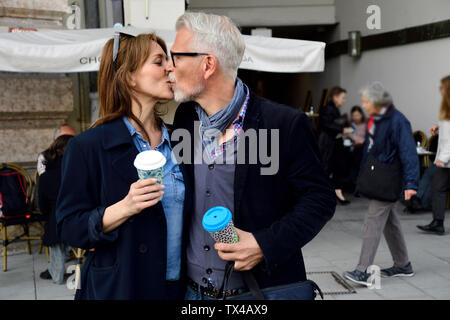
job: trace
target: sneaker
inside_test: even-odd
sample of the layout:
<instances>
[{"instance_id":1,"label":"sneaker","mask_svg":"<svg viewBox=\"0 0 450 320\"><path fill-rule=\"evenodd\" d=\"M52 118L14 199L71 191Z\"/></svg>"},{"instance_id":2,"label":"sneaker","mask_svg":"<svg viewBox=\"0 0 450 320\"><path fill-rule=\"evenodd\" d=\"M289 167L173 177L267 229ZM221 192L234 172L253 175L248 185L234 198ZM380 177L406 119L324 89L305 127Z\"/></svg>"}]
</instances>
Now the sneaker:
<instances>
[{"instance_id":1,"label":"sneaker","mask_svg":"<svg viewBox=\"0 0 450 320\"><path fill-rule=\"evenodd\" d=\"M353 282L362 285L369 286L372 284L367 280L369 280L370 274L363 272L362 272L358 270L355 270L351 272L348 271L343 274L345 278Z\"/></svg>"},{"instance_id":2,"label":"sneaker","mask_svg":"<svg viewBox=\"0 0 450 320\"><path fill-rule=\"evenodd\" d=\"M45 280L49 280L52 279L52 278L48 270L43 271L45 272L40 273L40 278Z\"/></svg>"},{"instance_id":3,"label":"sneaker","mask_svg":"<svg viewBox=\"0 0 450 320\"><path fill-rule=\"evenodd\" d=\"M384 269L383 268L380 272L382 277L386 278L391 277L401 277L401 276L405 277L409 277L414 276L414 272L412 268L410 261L405 267L396 267L394 266L390 268Z\"/></svg>"}]
</instances>

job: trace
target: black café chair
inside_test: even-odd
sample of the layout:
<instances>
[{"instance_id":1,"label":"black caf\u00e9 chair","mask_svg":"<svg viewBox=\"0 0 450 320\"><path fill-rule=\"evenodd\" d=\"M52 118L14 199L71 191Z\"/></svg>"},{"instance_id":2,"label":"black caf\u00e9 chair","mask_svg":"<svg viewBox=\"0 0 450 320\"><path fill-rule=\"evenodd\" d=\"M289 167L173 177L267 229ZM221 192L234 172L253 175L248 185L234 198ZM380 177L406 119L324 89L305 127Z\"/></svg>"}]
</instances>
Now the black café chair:
<instances>
[{"instance_id":1,"label":"black caf\u00e9 chair","mask_svg":"<svg viewBox=\"0 0 450 320\"><path fill-rule=\"evenodd\" d=\"M417 146L418 143L422 148L426 148L425 147L427 143L427 139L425 133L422 131L418 130L418 131L413 132L413 136ZM421 156L419 156L420 170L420 176L422 176L424 171L427 166L426 164L427 160L425 157Z\"/></svg>"},{"instance_id":2,"label":"black caf\u00e9 chair","mask_svg":"<svg viewBox=\"0 0 450 320\"><path fill-rule=\"evenodd\" d=\"M415 131L413 134L416 143L416 145L418 141L424 149L427 143L427 139L425 133L423 131L417 130L419 131Z\"/></svg>"},{"instance_id":3,"label":"black caf\u00e9 chair","mask_svg":"<svg viewBox=\"0 0 450 320\"><path fill-rule=\"evenodd\" d=\"M31 198L33 191L33 182L27 171L19 165L12 163L2 163L0 169L0 225L2 234L3 262L3 271L7 271L7 246L12 243L21 240L26 241L28 254L31 254L31 247L30 240L41 240L42 245L42 236L30 236L29 231L29 227L31 223L38 222L43 231L42 222L45 220L43 215L36 213L31 210ZM12 226L21 226L23 230L22 234L12 238L8 237L7 229Z\"/></svg>"},{"instance_id":4,"label":"black caf\u00e9 chair","mask_svg":"<svg viewBox=\"0 0 450 320\"><path fill-rule=\"evenodd\" d=\"M435 154L425 156L425 165L427 168L434 162L438 146L439 135L434 135L436 136L431 136L428 140L425 148L429 151L434 153Z\"/></svg>"}]
</instances>

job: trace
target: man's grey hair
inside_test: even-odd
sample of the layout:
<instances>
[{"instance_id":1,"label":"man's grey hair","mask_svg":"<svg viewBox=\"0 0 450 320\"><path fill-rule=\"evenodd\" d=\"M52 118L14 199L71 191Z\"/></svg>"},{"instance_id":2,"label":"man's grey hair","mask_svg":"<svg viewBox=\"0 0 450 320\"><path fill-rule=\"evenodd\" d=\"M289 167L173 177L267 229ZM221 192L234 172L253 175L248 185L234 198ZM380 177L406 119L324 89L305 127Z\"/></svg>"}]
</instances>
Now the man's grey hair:
<instances>
[{"instance_id":1,"label":"man's grey hair","mask_svg":"<svg viewBox=\"0 0 450 320\"><path fill-rule=\"evenodd\" d=\"M237 78L237 71L243 57L245 49L245 43L242 35L237 27L229 17L199 12L187 12L179 17L176 23L176 30L178 31L183 28L186 28L193 33L195 41L192 50L210 53L216 57L224 74L233 79Z\"/></svg>"},{"instance_id":2,"label":"man's grey hair","mask_svg":"<svg viewBox=\"0 0 450 320\"><path fill-rule=\"evenodd\" d=\"M374 106L381 107L385 107L390 106L393 102L392 96L391 95L385 88L381 82L373 82L362 89L361 92L370 102L374 104Z\"/></svg>"}]
</instances>

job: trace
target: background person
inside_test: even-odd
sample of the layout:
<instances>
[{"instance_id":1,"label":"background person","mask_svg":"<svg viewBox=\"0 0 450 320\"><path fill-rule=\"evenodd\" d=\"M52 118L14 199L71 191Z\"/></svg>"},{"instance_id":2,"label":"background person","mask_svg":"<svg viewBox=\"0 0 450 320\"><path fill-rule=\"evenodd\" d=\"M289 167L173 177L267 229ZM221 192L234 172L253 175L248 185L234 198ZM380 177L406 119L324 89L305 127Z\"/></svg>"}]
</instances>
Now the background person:
<instances>
[{"instance_id":1,"label":"background person","mask_svg":"<svg viewBox=\"0 0 450 320\"><path fill-rule=\"evenodd\" d=\"M383 163L391 163L400 162L401 170L397 173L403 182L403 192L405 200L409 200L417 192L419 177L419 164L414 140L410 124L404 115L394 107L392 97L380 82L375 82L362 90L362 106L371 115L367 126L368 138L365 143L362 164L368 160L370 154L374 156L377 161ZM365 219L363 241L359 262L355 270L344 273L345 278L356 283L369 286L369 275L366 270L374 261L381 237L383 232L394 262L394 266L390 268L381 270L381 275L385 277L398 276L413 276L414 274L408 255L406 244L398 215L394 209L395 203L370 199L368 212Z\"/></svg>"},{"instance_id":2,"label":"background person","mask_svg":"<svg viewBox=\"0 0 450 320\"><path fill-rule=\"evenodd\" d=\"M67 247L61 240L57 234L56 225L56 202L61 182L61 165L62 159L67 142L74 136L72 135L59 135L47 150L42 153L44 160L44 164L46 168L45 172L40 176L38 193L39 205L42 214L46 216L45 233L43 239L44 245L49 247L50 253L50 261L47 270L40 274L40 278L45 279L52 279L56 284L64 284L65 266Z\"/></svg>"},{"instance_id":3,"label":"background person","mask_svg":"<svg viewBox=\"0 0 450 320\"><path fill-rule=\"evenodd\" d=\"M353 128L353 132L344 136L348 138L352 141L352 145L350 148L350 175L349 180L354 184L356 183L356 179L358 175L361 161L363 153L363 149L366 135L366 121L364 113L360 106L354 106L351 110L351 116L350 127Z\"/></svg>"},{"instance_id":4,"label":"background person","mask_svg":"<svg viewBox=\"0 0 450 320\"><path fill-rule=\"evenodd\" d=\"M440 112L440 116L439 125L431 128L430 131L433 136L439 133L438 148L434 163L437 168L432 180L432 204L433 220L430 224L422 226L418 226L418 228L424 231L441 235L445 234L444 222L447 197L447 193L450 188L450 75L441 80L440 91L442 98L442 102Z\"/></svg>"},{"instance_id":5,"label":"background person","mask_svg":"<svg viewBox=\"0 0 450 320\"><path fill-rule=\"evenodd\" d=\"M56 140L59 136L66 135L75 136L76 134L75 130L70 126L67 124L62 124L62 125L58 127L54 130L54 134L53 139ZM41 152L38 156L37 165L37 171L39 176L43 174L44 173L46 168L44 162L45 161L44 157L42 153Z\"/></svg>"},{"instance_id":6,"label":"background person","mask_svg":"<svg viewBox=\"0 0 450 320\"><path fill-rule=\"evenodd\" d=\"M342 192L345 180L347 178L349 166L348 164L349 158L348 150L344 147L343 142L342 135L351 132L351 128L346 127L347 123L347 119L345 115L341 115L339 108L345 104L347 94L346 90L337 86L331 89L328 104L319 111L319 132L318 144L323 164L328 175L332 176L334 186L337 199L342 205L347 205L351 202L346 200Z\"/></svg>"}]
</instances>

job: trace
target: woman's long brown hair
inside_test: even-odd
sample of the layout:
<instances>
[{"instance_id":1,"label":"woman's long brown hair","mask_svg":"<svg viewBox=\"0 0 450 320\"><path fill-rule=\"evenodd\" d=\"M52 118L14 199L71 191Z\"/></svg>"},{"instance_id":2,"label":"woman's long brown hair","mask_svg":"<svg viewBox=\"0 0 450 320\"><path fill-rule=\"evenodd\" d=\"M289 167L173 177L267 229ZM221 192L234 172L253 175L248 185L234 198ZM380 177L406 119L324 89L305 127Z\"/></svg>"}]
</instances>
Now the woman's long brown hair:
<instances>
[{"instance_id":1,"label":"woman's long brown hair","mask_svg":"<svg viewBox=\"0 0 450 320\"><path fill-rule=\"evenodd\" d=\"M150 142L149 137L142 123L132 112L133 88L129 85L130 74L141 68L150 54L152 41L158 43L167 55L167 48L164 41L153 33L150 34L141 34L135 37L123 34L120 35L119 51L115 62L113 62L113 47L114 39L110 39L105 45L102 52L98 77L99 113L99 119L90 126L95 127L123 116L130 118L135 121L141 130L145 139ZM157 110L155 105L154 115L157 123L160 127L162 123L160 116L163 114ZM136 98L135 100L142 111L142 106Z\"/></svg>"},{"instance_id":2,"label":"woman's long brown hair","mask_svg":"<svg viewBox=\"0 0 450 320\"><path fill-rule=\"evenodd\" d=\"M450 120L450 76L446 76L448 77L444 77L441 81L441 85L443 86L444 92L440 112L440 119L443 120Z\"/></svg>"}]
</instances>

